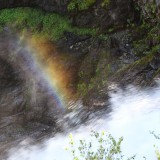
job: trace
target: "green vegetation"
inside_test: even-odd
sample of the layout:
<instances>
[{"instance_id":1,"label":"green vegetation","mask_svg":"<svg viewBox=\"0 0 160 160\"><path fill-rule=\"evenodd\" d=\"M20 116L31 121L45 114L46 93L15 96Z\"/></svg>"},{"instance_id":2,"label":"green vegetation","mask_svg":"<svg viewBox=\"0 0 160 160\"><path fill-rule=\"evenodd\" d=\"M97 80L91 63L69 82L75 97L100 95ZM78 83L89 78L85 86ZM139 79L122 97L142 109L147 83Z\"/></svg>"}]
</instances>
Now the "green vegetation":
<instances>
[{"instance_id":1,"label":"green vegetation","mask_svg":"<svg viewBox=\"0 0 160 160\"><path fill-rule=\"evenodd\" d=\"M157 7L157 5L155 0L152 1L144 2L139 3L139 2L134 3L134 8L136 12L140 12L141 21L144 23L144 21L146 22L150 22L151 24L157 22L158 18L157 20L157 12L158 14L157 10L158 12Z\"/></svg>"},{"instance_id":2,"label":"green vegetation","mask_svg":"<svg viewBox=\"0 0 160 160\"><path fill-rule=\"evenodd\" d=\"M135 9L142 14L140 14L141 21L141 25L140 26L136 26L136 28L135 33L136 31L138 35L139 34L138 38L135 42L134 40L133 46L135 50L136 55L140 56L140 57L144 56L150 52L154 46L158 45L160 41L159 27L157 15L157 11L158 11L156 6L156 2L154 1L150 2L148 2L144 4L143 3L134 3L136 4Z\"/></svg>"},{"instance_id":3,"label":"green vegetation","mask_svg":"<svg viewBox=\"0 0 160 160\"><path fill-rule=\"evenodd\" d=\"M68 10L70 11L79 10L79 11L83 10L87 10L87 9L95 4L96 0L71 0L69 4L68 5ZM109 5L110 4L110 0L103 0L101 3L101 7L104 7Z\"/></svg>"},{"instance_id":4,"label":"green vegetation","mask_svg":"<svg viewBox=\"0 0 160 160\"><path fill-rule=\"evenodd\" d=\"M70 139L70 147L66 149L68 150L72 153L73 159L74 160L105 160L118 160L122 159L121 148L121 144L123 140L122 136L117 142L109 133L109 135L104 132L100 133L93 131L92 130L91 137L92 138L90 142L88 142L85 140L80 140L80 144L78 148L78 150L76 150L75 143L71 134L69 137ZM98 144L96 148L94 145L94 143ZM95 151L95 147L96 149Z\"/></svg>"},{"instance_id":5,"label":"green vegetation","mask_svg":"<svg viewBox=\"0 0 160 160\"><path fill-rule=\"evenodd\" d=\"M157 149L156 151L157 159L160 160L160 153Z\"/></svg>"},{"instance_id":6,"label":"green vegetation","mask_svg":"<svg viewBox=\"0 0 160 160\"><path fill-rule=\"evenodd\" d=\"M144 13L143 17L144 16L143 18L152 19L156 18L156 11L157 9L155 1L152 2L145 5L143 15Z\"/></svg>"},{"instance_id":7,"label":"green vegetation","mask_svg":"<svg viewBox=\"0 0 160 160\"><path fill-rule=\"evenodd\" d=\"M85 10L89 8L91 6L97 1L95 0L71 0L69 4L68 5L68 10L72 11L73 10L77 9L78 10Z\"/></svg>"},{"instance_id":8,"label":"green vegetation","mask_svg":"<svg viewBox=\"0 0 160 160\"><path fill-rule=\"evenodd\" d=\"M61 16L55 13L46 13L41 10L30 8L18 8L14 9L5 9L0 11L0 30L2 30L3 26L8 26L13 27L19 30L20 31L28 31L34 35L42 36L50 40L57 40L63 37L64 30L65 31L67 31L72 32L79 35L89 34L90 35L95 35L96 33L96 29L81 28L75 27L72 26L68 18L66 17Z\"/></svg>"},{"instance_id":9,"label":"green vegetation","mask_svg":"<svg viewBox=\"0 0 160 160\"><path fill-rule=\"evenodd\" d=\"M160 152L158 148L156 146L155 149L156 147L155 153L156 151L157 160L160 160Z\"/></svg>"},{"instance_id":10,"label":"green vegetation","mask_svg":"<svg viewBox=\"0 0 160 160\"><path fill-rule=\"evenodd\" d=\"M107 6L110 4L110 0L103 0L101 4L102 7Z\"/></svg>"},{"instance_id":11,"label":"green vegetation","mask_svg":"<svg viewBox=\"0 0 160 160\"><path fill-rule=\"evenodd\" d=\"M89 90L87 84L83 82L81 83L79 83L77 87L78 93L82 96L86 95L87 94Z\"/></svg>"},{"instance_id":12,"label":"green vegetation","mask_svg":"<svg viewBox=\"0 0 160 160\"><path fill-rule=\"evenodd\" d=\"M101 133L94 131L92 131L90 136L90 140L87 141L83 139L82 141L82 138L79 142L79 144L77 147L76 141L75 143L72 134L69 135L69 147L66 148L66 150L70 152L72 155L73 160L125 160L124 156L122 153L121 149L121 145L123 141L123 137L122 137L117 140L110 134L107 133L103 131ZM159 150L155 145L155 153L157 156L157 160L160 160L160 154ZM128 158L126 159L128 160L132 160L136 159L136 157L135 155ZM154 132L150 134L152 134L156 137L155 138L159 140L160 138L160 137L154 134ZM146 160L146 158L145 157L141 158Z\"/></svg>"},{"instance_id":13,"label":"green vegetation","mask_svg":"<svg viewBox=\"0 0 160 160\"><path fill-rule=\"evenodd\" d=\"M156 157L157 155L157 160L160 160L160 152L158 147L154 145L155 149ZM155 132L153 131L150 133L156 138L154 139L160 140L160 135L155 134Z\"/></svg>"},{"instance_id":14,"label":"green vegetation","mask_svg":"<svg viewBox=\"0 0 160 160\"><path fill-rule=\"evenodd\" d=\"M144 24L143 24L138 28L136 29L139 30L137 34L140 33L141 35L141 37L137 40L133 42L133 44L134 50L136 55L140 56L140 57L145 55L151 52L152 52L152 50L155 46L159 45L160 41L160 36L158 30L159 30L159 26L158 24L152 27L152 26L147 25L147 23Z\"/></svg>"},{"instance_id":15,"label":"green vegetation","mask_svg":"<svg viewBox=\"0 0 160 160\"><path fill-rule=\"evenodd\" d=\"M98 57L93 60L93 56L91 55L87 57L86 58L83 62L81 69L79 73L79 81L77 89L77 93L78 92L80 96L84 96L88 94L89 93L94 90L94 92L98 90L102 87L107 84L109 76L112 74L112 69L111 65L110 60L111 53L104 50L99 53L99 57ZM108 41L109 39L109 37L108 36L104 36L100 35L99 37L101 40ZM106 46L108 45L106 41Z\"/></svg>"}]
</instances>

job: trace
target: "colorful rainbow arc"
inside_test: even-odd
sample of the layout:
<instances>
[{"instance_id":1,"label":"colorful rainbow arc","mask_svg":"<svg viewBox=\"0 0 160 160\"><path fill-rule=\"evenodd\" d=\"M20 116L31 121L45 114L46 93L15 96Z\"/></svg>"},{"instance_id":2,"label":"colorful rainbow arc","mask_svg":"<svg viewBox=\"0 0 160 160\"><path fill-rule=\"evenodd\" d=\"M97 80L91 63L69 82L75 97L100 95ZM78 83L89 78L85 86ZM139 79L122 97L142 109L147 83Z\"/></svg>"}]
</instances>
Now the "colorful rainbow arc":
<instances>
[{"instance_id":1,"label":"colorful rainbow arc","mask_svg":"<svg viewBox=\"0 0 160 160\"><path fill-rule=\"evenodd\" d=\"M44 79L46 83L45 83L51 92L55 102L56 102L56 106L58 106L61 110L65 110L66 109L67 99L68 95L70 95L69 91L66 89L65 85L67 77L64 73L65 72L60 72L57 68L60 64L59 65L58 61L55 61L53 56L50 55L46 50L45 46L38 46L42 44L40 44L37 39L25 39L25 35L21 35L19 38L20 41L24 41L25 40L26 44L25 44L27 52L25 52L26 56L29 56L33 64L32 65L33 68L37 70L38 74Z\"/></svg>"}]
</instances>

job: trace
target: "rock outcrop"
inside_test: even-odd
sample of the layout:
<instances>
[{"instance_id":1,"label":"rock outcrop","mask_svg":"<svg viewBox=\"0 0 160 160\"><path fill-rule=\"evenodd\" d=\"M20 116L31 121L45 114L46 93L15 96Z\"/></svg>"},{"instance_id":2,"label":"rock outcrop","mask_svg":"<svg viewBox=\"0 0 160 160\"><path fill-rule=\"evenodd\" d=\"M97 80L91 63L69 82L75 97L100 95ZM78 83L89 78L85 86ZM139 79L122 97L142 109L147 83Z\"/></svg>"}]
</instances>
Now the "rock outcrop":
<instances>
[{"instance_id":1,"label":"rock outcrop","mask_svg":"<svg viewBox=\"0 0 160 160\"><path fill-rule=\"evenodd\" d=\"M49 12L54 12L62 14L67 14L70 18L71 19L73 24L78 26L93 27L99 27L105 30L108 28L113 28L118 27L118 28L122 27L126 24L128 20L133 21L134 21L134 8L133 3L130 2L132 1L125 0L121 1L121 0L112 1L108 1L108 3L103 3L103 0L99 1L98 1L86 9L82 10L77 10L76 7L72 10L68 10L68 6L71 1L72 0L36 0L32 1L28 0L20 0L22 1L16 0L4 0L6 1L1 0L0 3L0 9L8 8L21 7L37 7ZM80 2L77 2L77 6L78 4ZM87 2L82 2L85 3Z\"/></svg>"},{"instance_id":2,"label":"rock outcrop","mask_svg":"<svg viewBox=\"0 0 160 160\"><path fill-rule=\"evenodd\" d=\"M160 4L159 0L154 1L152 0L145 1L147 0L130 0L132 1L125 0L121 1L121 0L112 1L110 0L106 1L102 0L96 2L87 7L82 8L78 8L79 3L87 3L86 1L82 2L74 1L74 7L71 9L68 7L71 2L72 4L72 0L36 0L32 1L28 0L4 0L6 1L1 0L0 3L0 9L8 8L23 7L33 7L40 8L48 12L55 12L64 15L68 15L68 16L72 22L73 25L87 27L93 27L102 29L102 30L107 32L109 28L111 30L118 28L123 28L126 24L130 24L135 22L138 23L141 19L140 13L141 14L143 14L146 19L150 18L152 19L155 12L159 13Z\"/></svg>"},{"instance_id":3,"label":"rock outcrop","mask_svg":"<svg viewBox=\"0 0 160 160\"><path fill-rule=\"evenodd\" d=\"M7 0L5 1L1 0L0 3L0 9L8 8L21 7L38 7L44 9L45 11L54 12L62 13L62 14L66 12L67 10L66 5L67 7L68 0L32 0L34 1L26 0L20 0L22 1L16 0Z\"/></svg>"},{"instance_id":4,"label":"rock outcrop","mask_svg":"<svg viewBox=\"0 0 160 160\"><path fill-rule=\"evenodd\" d=\"M160 4L159 0L155 2L151 0L150 1L140 0L117 0L113 1L109 0L107 3L103 3L103 0L97 1L85 9L79 9L75 4L75 7L71 9L67 8L71 0L0 0L0 9L20 7L33 7L40 8L48 12L55 12L69 17L73 25L84 27L98 28L100 30L95 37L88 35L80 36L68 31L64 32L64 38L57 42L61 51L64 52L66 57L72 57L70 61L66 60L65 71L71 70L77 76L72 80L80 94L82 93L81 97L84 97L84 104L90 107L89 110L96 108L101 108L108 107L107 99L109 98L107 91L107 85L111 82L119 83L123 86L127 84L146 85L150 85L155 77L159 78L160 72L159 46L160 40L158 27L157 23L159 19L155 16L158 12ZM57 115L59 115L57 108L53 107L55 103L52 96L40 79L33 70L29 69L22 55L26 51L18 47L16 41L16 36L11 34L2 33L0 37L0 100L1 104L0 109L0 141L4 142L6 139L5 133L11 134L15 125L25 126L32 122L32 127L34 123L39 123L42 125L52 126L56 127ZM152 4L151 8L146 7ZM66 47L69 54L66 53ZM150 23L149 28L147 23ZM145 23L142 24L143 19ZM9 129L11 125L13 128Z\"/></svg>"},{"instance_id":5,"label":"rock outcrop","mask_svg":"<svg viewBox=\"0 0 160 160\"><path fill-rule=\"evenodd\" d=\"M14 139L18 136L27 135L30 131L38 135L40 135L43 129L46 131L51 128L53 129L58 128L58 120L63 114L63 108L59 108L56 99L58 95L54 95L53 90L48 87L48 83L40 75L38 70L34 66L36 62L33 62L33 58L27 49L26 45L23 41L21 42L18 35L12 33L8 30L0 34L0 144L10 139ZM65 71L66 75L72 67L75 69L72 59L70 64L68 60L65 65ZM51 55L57 51L47 48ZM51 45L48 41L48 46ZM56 54L53 58L56 59ZM27 130L24 132L24 128ZM62 67L61 65L58 66Z\"/></svg>"}]
</instances>

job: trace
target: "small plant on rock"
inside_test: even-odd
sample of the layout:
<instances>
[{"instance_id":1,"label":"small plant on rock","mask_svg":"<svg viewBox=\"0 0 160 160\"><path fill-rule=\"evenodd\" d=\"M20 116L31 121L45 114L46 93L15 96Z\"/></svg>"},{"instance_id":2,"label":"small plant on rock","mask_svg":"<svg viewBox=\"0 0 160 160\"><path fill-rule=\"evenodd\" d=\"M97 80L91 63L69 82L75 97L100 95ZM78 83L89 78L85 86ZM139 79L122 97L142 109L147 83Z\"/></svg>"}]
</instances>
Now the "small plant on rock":
<instances>
[{"instance_id":1,"label":"small plant on rock","mask_svg":"<svg viewBox=\"0 0 160 160\"><path fill-rule=\"evenodd\" d=\"M122 160L123 156L121 150L121 144L123 140L122 136L117 142L114 138L113 138L111 134L108 134L104 132L100 133L93 131L91 133L91 141L88 142L87 140L80 140L79 146L75 146L75 143L72 135L69 136L70 140L69 145L70 143L70 147L69 149L67 148L71 153L73 158L73 160ZM134 155L133 157L128 159L129 160L134 159Z\"/></svg>"}]
</instances>

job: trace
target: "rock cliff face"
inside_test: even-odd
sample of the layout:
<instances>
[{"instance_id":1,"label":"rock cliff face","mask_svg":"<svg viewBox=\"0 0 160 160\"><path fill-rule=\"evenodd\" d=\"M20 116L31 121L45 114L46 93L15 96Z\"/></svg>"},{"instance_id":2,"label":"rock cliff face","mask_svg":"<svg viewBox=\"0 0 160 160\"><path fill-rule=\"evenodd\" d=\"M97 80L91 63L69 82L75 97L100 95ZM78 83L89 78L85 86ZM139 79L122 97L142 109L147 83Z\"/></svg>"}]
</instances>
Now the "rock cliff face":
<instances>
[{"instance_id":1,"label":"rock cliff face","mask_svg":"<svg viewBox=\"0 0 160 160\"><path fill-rule=\"evenodd\" d=\"M20 0L22 1L16 0L7 0L5 1L1 0L0 3L0 9L8 8L21 7L39 7L47 11L57 12L64 13L66 12L67 8L66 8L68 1L69 0L32 0L34 1L26 0Z\"/></svg>"},{"instance_id":2,"label":"rock cliff face","mask_svg":"<svg viewBox=\"0 0 160 160\"><path fill-rule=\"evenodd\" d=\"M109 40L104 40L105 38L95 40L89 37L82 40L75 41L75 37L70 33L64 34L68 42L67 45L72 48L70 52L73 52L74 48L78 48L81 50L74 52L80 52L82 55L83 62L80 62L81 66L79 68L79 75L78 79L80 83L79 87L83 93L88 92L83 88L86 88L85 84L89 84L88 88L90 89L94 88L94 83L98 83L102 80L104 84L107 78L103 76L105 75L110 76L121 68L136 61L142 57L140 56L138 57L135 53L133 45L133 41L144 40L143 46L146 43L146 47L151 45L151 48L159 43L159 40L155 39L155 37L151 37L155 40L150 40L146 42L146 35L149 37L155 34L146 34L151 29L143 29L141 34L141 30L134 32L134 29L127 29L127 25L137 24L141 23L144 19L154 25L158 22L157 17L155 16L158 11L160 5L160 1L156 0L156 2L152 0L144 1L146 0L118 0L112 1L108 0L105 4L103 0L96 1L91 5L86 8L81 8L77 6L79 2L71 9L67 8L72 1L73 0L32 0L34 1L26 0L0 0L0 9L8 8L21 7L37 7L49 12L55 12L68 15L68 16L74 25L81 26L96 28L100 28L100 35L102 31L104 34L110 30L118 33L110 34ZM154 76L154 72L156 75L159 67L155 69L154 60L153 58L153 62L148 61L147 65L143 65L142 70L144 70L145 76L142 74L139 79L137 75L138 83L140 83L138 80L145 81L143 77L151 76L152 80ZM12 82L14 82L14 75L9 74L9 77L4 77L9 73L5 73L13 68L9 64L1 67L3 69L0 75L0 77L4 83L8 84L12 76ZM127 77L131 78L129 80L124 78L124 83L131 81L135 75L131 75L127 72ZM0 65L7 62L3 60ZM116 30L118 29L122 30L122 32ZM83 54L81 49L85 50ZM87 49L89 45L91 49ZM160 62L156 60L156 64ZM97 78L97 77L101 77L101 80ZM126 72L123 72L123 76ZM16 79L15 82L19 82ZM70 43L68 39L70 39Z\"/></svg>"},{"instance_id":3,"label":"rock cliff face","mask_svg":"<svg viewBox=\"0 0 160 160\"><path fill-rule=\"evenodd\" d=\"M82 12L78 12L74 15L73 19L74 24L81 26L81 25L86 26L93 26L102 28L104 30L108 29L106 28L111 28L122 27L127 23L127 19L130 19L132 22L134 19L134 13L133 11L134 9L132 5L131 1L124 0L124 1L117 0L115 1L110 1L102 6L102 1L100 2L97 1L97 3L91 7L89 9Z\"/></svg>"},{"instance_id":4,"label":"rock cliff face","mask_svg":"<svg viewBox=\"0 0 160 160\"><path fill-rule=\"evenodd\" d=\"M68 15L68 16L72 22L73 25L87 27L97 27L105 31L108 29L123 28L126 24L130 23L130 24L135 22L139 23L141 19L140 13L143 13L144 17L142 17L148 19L148 17L152 18L153 15L156 11L158 14L156 15L159 15L160 11L160 1L158 0L154 1L154 0L117 0L113 1L109 0L108 1L100 0L95 1L95 2L87 7L83 8L78 8L79 3L86 3L85 1L79 2L80 1L66 0L32 0L34 1L26 0L20 0L22 1L16 0L0 0L0 9L8 8L23 7L33 7L40 8L48 12L54 12L59 13L63 15ZM72 2L76 2L72 8L70 10L69 5Z\"/></svg>"},{"instance_id":5,"label":"rock cliff face","mask_svg":"<svg viewBox=\"0 0 160 160\"><path fill-rule=\"evenodd\" d=\"M71 61L66 60L66 71L71 69L77 77L74 80L74 84L77 83L77 90L81 93L84 98L85 105L91 107L89 108L107 107L108 103L105 102L109 98L107 94L107 85L111 82L118 83L124 85L129 83L137 85L141 84L145 86L152 83L155 77L160 77L160 61L159 57L160 53L160 35L158 23L158 17L160 4L159 0L154 1L152 0L110 0L106 3L102 0L98 0L87 8L81 9L76 6L70 10L68 6L72 0L0 0L0 9L20 7L33 7L40 8L48 12L55 12L63 15L67 15L72 22L73 25L86 27L99 28L99 31L95 37L91 35L79 36L68 31L64 33L64 37L57 43L63 52L66 48L69 54L65 55L72 57ZM39 79L36 79L34 72L30 70L27 72L27 66L21 56L17 57L12 56L13 51L16 52L16 45L14 35L3 33L5 34L0 34L0 100L1 104L0 109L0 141L4 142L12 132L18 125L23 126L21 129L26 125L32 121L32 127L34 122L49 126L50 124L55 127L56 127L55 123L57 119L57 110L52 107L54 102L49 99L50 95L46 89L42 87L42 83L39 83ZM24 50L19 50L20 55ZM15 135L17 135L18 131L15 131Z\"/></svg>"},{"instance_id":6,"label":"rock cliff face","mask_svg":"<svg viewBox=\"0 0 160 160\"><path fill-rule=\"evenodd\" d=\"M80 2L79 1L75 1L74 7L71 9L68 7L72 0L32 0L34 1L26 0L4 0L6 1L1 0L0 3L0 9L8 8L23 7L33 7L40 8L48 12L54 12L67 15L71 20L73 25L89 27L98 27L102 29L104 31L107 29L119 28L123 28L126 24L135 22L139 23L140 19L140 12L142 12L147 19L149 17L152 18L153 11L159 13L160 4L159 0L153 1L155 0L122 0L124 1L118 0L112 1L108 0L107 3L104 3L104 0L100 0L83 9L79 9L78 6ZM86 2L82 2L80 3L84 3ZM139 9L136 8L138 7Z\"/></svg>"},{"instance_id":7,"label":"rock cliff face","mask_svg":"<svg viewBox=\"0 0 160 160\"><path fill-rule=\"evenodd\" d=\"M106 4L103 4L103 0L95 2L95 3L86 9L82 10L78 10L76 7L72 10L68 10L68 6L71 0L32 0L34 1L26 0L20 0L22 1L16 0L4 0L6 1L1 0L0 3L0 9L8 8L21 7L37 7L49 12L56 12L62 14L67 14L70 18L72 20L73 24L79 26L98 27L102 28L104 31L106 28L121 27L127 23L127 19L130 19L130 22L134 20L134 10L133 3L130 1L126 0L120 1L122 0L110 1Z\"/></svg>"},{"instance_id":8,"label":"rock cliff face","mask_svg":"<svg viewBox=\"0 0 160 160\"><path fill-rule=\"evenodd\" d=\"M32 66L36 65L31 61L33 60L28 51L26 47L25 48L26 43L20 42L19 37L14 33L12 33L8 30L0 34L0 144L11 139L21 135L27 135L31 131L32 133L37 132L36 134L38 135L42 133L42 130L47 131L50 127L54 130L55 128L59 128L57 124L59 117L63 115L63 108L59 108L57 104L56 96L52 89L48 87L47 82L40 75L38 70L35 69L37 68ZM69 75L70 70L74 70L76 69L73 58L65 63L65 72L66 76ZM55 61L59 55L54 49L56 48L49 46L54 46L53 43L47 42L44 45L48 45L47 50L50 54L52 53L58 54L53 56ZM59 64L59 69L63 66ZM22 128L26 129L25 133ZM1 153L1 146L0 148L0 155ZM44 44L41 43L42 47ZM55 69L58 70L58 67Z\"/></svg>"},{"instance_id":9,"label":"rock cliff face","mask_svg":"<svg viewBox=\"0 0 160 160\"><path fill-rule=\"evenodd\" d=\"M36 111L39 118L41 117L42 118L39 111L44 107L40 108L36 107L35 103L36 101L38 105L40 103L45 105L46 100L42 100L43 98L38 102L37 98L33 98L35 94L39 94L39 97L41 97L42 90L37 88L37 84L34 83L34 79L29 76L27 72L28 72L29 66L26 66L24 56L22 55L22 50L18 47L16 43L17 43L16 37L10 34L9 35L5 33L1 33L0 38L0 68L0 83L0 94L1 92L0 101L1 104L0 109L0 115L1 124L2 126L6 126L10 125L15 122L15 123L19 123L23 124L26 122L22 120L26 119L25 118L32 120L36 118L34 114L32 118L32 112L33 114L35 110ZM29 89L31 91L32 95L29 96L28 93ZM29 108L29 105L33 107L31 113ZM26 113L29 111L30 112L30 116L28 117ZM33 73L30 72L29 75L30 73L33 77ZM22 119L19 121L20 116ZM18 56L18 54L21 54L21 56ZM20 57L17 60L17 56ZM28 83L28 85L24 84ZM32 86L31 88L28 86ZM37 91L36 93L34 92Z\"/></svg>"},{"instance_id":10,"label":"rock cliff face","mask_svg":"<svg viewBox=\"0 0 160 160\"><path fill-rule=\"evenodd\" d=\"M26 0L20 0L22 1L16 0L0 0L0 9L8 8L21 7L37 7L49 12L56 12L62 14L66 14L70 17L73 22L74 25L83 26L100 27L105 30L106 28L115 27L124 27L122 26L129 22L130 23L135 21L139 21L139 17L137 16L139 11L135 9L137 5L141 8L138 8L144 13L146 17L153 12L158 11L160 7L160 2L159 0L153 1L155 0L122 0L124 1L118 0L113 1L107 0L109 1L99 0L95 1L95 2L87 7L80 9L78 7L79 3L87 3L84 1L85 2L74 1L75 3L71 10L68 6L72 1L73 0L32 0L34 1ZM151 6L150 8L148 7Z\"/></svg>"}]
</instances>

